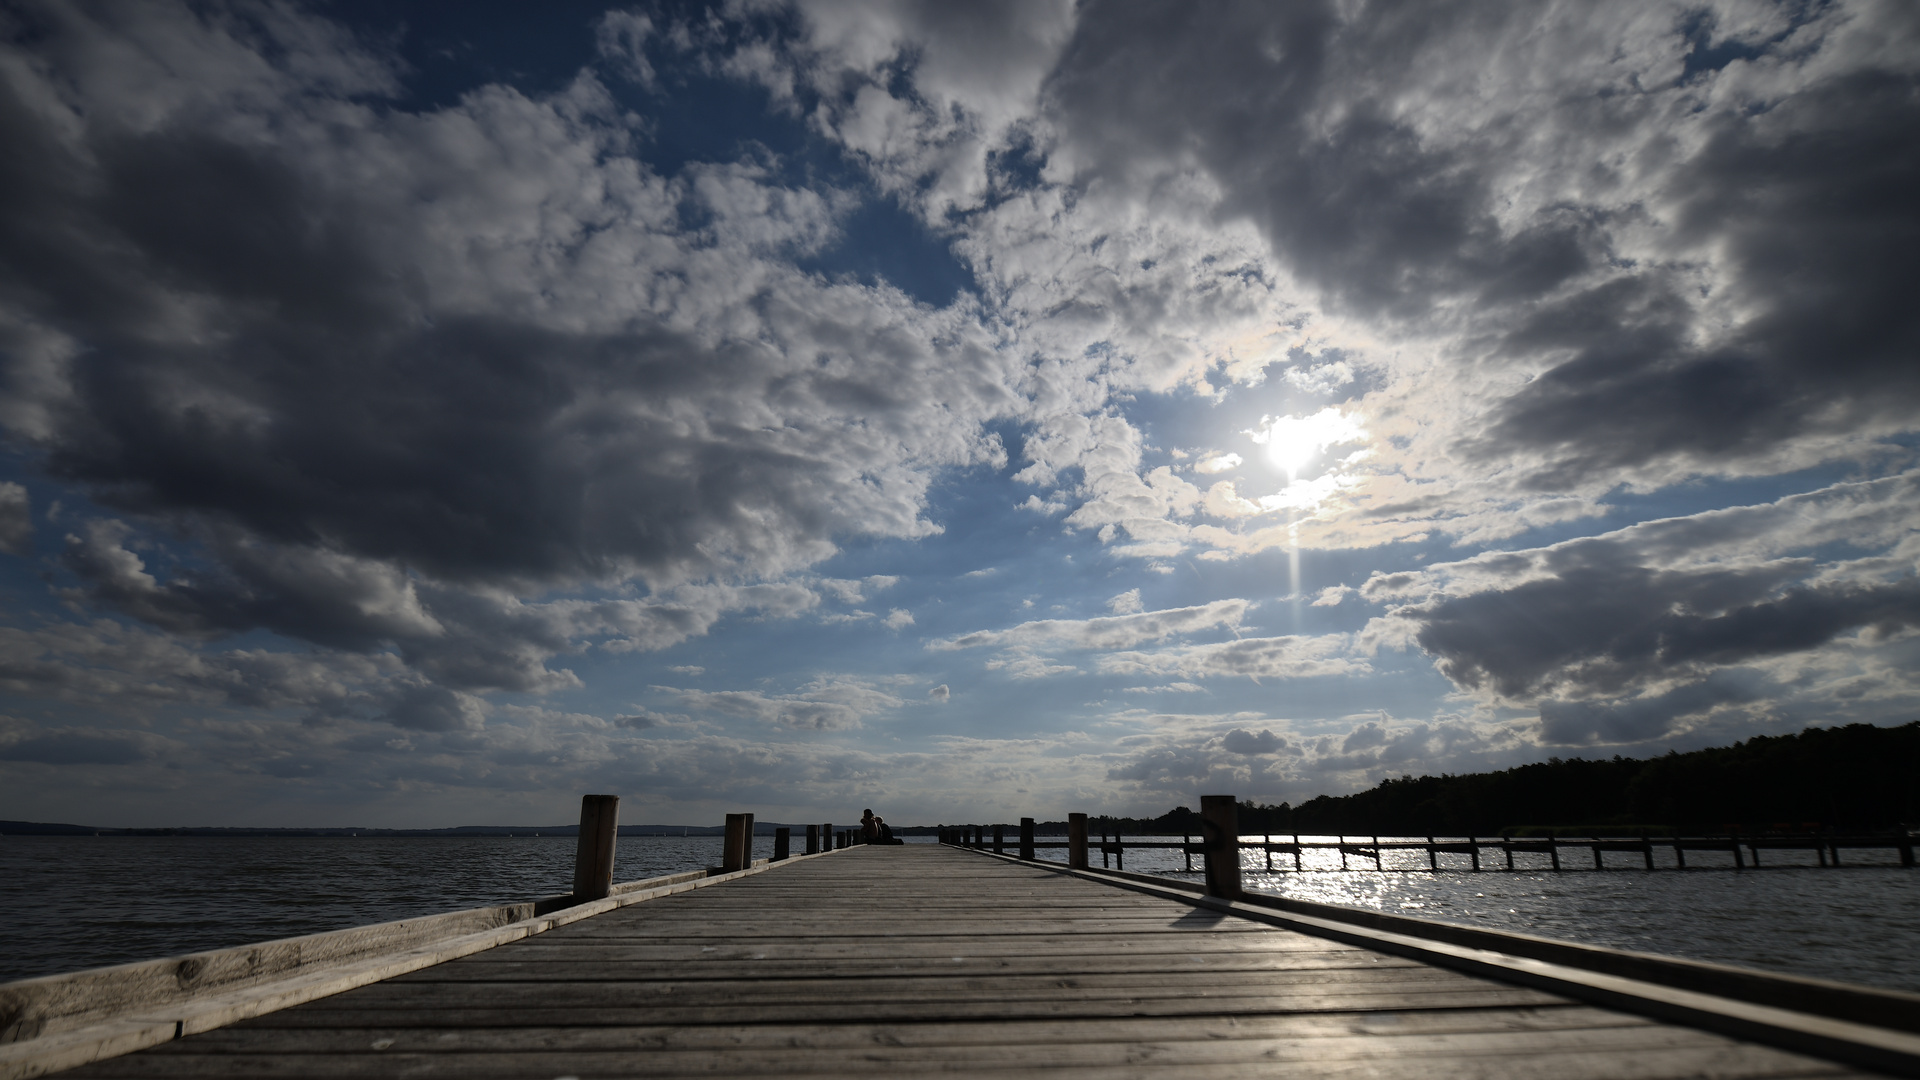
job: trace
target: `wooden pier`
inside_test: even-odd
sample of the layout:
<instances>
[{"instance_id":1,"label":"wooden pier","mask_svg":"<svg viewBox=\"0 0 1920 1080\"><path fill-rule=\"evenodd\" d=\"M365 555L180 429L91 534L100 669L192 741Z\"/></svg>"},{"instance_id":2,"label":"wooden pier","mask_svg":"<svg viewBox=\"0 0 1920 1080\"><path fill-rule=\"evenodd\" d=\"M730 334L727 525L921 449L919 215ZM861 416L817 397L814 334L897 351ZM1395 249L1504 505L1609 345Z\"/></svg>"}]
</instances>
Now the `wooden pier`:
<instances>
[{"instance_id":1,"label":"wooden pier","mask_svg":"<svg viewBox=\"0 0 1920 1080\"><path fill-rule=\"evenodd\" d=\"M1862 1061L1896 1073L1920 1073L1920 996L1837 987L1882 1027L1372 928L1261 910L1152 883L938 845L838 849L673 885L661 894L404 974L65 1072L66 1077L632 1077L941 1074L1064 1077L1766 1077L1860 1077ZM1758 975L1777 989L1833 985ZM1696 974L1728 968L1669 961Z\"/></svg>"}]
</instances>

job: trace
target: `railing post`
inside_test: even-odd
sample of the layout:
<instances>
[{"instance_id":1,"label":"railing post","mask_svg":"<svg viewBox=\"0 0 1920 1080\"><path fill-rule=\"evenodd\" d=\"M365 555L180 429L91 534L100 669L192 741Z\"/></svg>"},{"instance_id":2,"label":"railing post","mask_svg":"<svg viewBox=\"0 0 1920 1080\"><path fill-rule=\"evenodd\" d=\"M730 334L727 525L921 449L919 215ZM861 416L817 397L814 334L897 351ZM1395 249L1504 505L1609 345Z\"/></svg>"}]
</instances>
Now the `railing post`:
<instances>
[{"instance_id":1,"label":"railing post","mask_svg":"<svg viewBox=\"0 0 1920 1080\"><path fill-rule=\"evenodd\" d=\"M1002 824L996 824L993 828L993 849L995 854L1004 854L1005 838L1005 826Z\"/></svg>"},{"instance_id":2,"label":"railing post","mask_svg":"<svg viewBox=\"0 0 1920 1080\"><path fill-rule=\"evenodd\" d=\"M608 897L611 889L617 833L618 795L583 795L576 853L576 862L572 894L575 904Z\"/></svg>"},{"instance_id":3,"label":"railing post","mask_svg":"<svg viewBox=\"0 0 1920 1080\"><path fill-rule=\"evenodd\" d=\"M823 852L834 850L834 838L833 827L831 823L823 823L820 827L822 848Z\"/></svg>"},{"instance_id":4,"label":"railing post","mask_svg":"<svg viewBox=\"0 0 1920 1080\"><path fill-rule=\"evenodd\" d=\"M1019 857L1024 860L1031 861L1035 859L1035 820L1030 817L1021 817L1020 822L1020 846Z\"/></svg>"},{"instance_id":5,"label":"railing post","mask_svg":"<svg viewBox=\"0 0 1920 1080\"><path fill-rule=\"evenodd\" d=\"M1237 803L1231 794L1201 797L1206 887L1208 895L1230 900L1238 899L1241 894L1237 815Z\"/></svg>"},{"instance_id":6,"label":"railing post","mask_svg":"<svg viewBox=\"0 0 1920 1080\"><path fill-rule=\"evenodd\" d=\"M816 854L820 851L819 842L819 825L810 823L806 828L806 854L811 855Z\"/></svg>"},{"instance_id":7,"label":"railing post","mask_svg":"<svg viewBox=\"0 0 1920 1080\"><path fill-rule=\"evenodd\" d=\"M1068 821L1069 867L1077 869L1088 869L1088 854L1087 815L1083 813L1070 813Z\"/></svg>"},{"instance_id":8,"label":"railing post","mask_svg":"<svg viewBox=\"0 0 1920 1080\"><path fill-rule=\"evenodd\" d=\"M780 827L775 830L775 840L772 861L780 861L785 860L790 857L791 827Z\"/></svg>"},{"instance_id":9,"label":"railing post","mask_svg":"<svg viewBox=\"0 0 1920 1080\"><path fill-rule=\"evenodd\" d=\"M733 814L726 814L722 867L723 873L747 869L751 862L754 815L749 813Z\"/></svg>"}]
</instances>

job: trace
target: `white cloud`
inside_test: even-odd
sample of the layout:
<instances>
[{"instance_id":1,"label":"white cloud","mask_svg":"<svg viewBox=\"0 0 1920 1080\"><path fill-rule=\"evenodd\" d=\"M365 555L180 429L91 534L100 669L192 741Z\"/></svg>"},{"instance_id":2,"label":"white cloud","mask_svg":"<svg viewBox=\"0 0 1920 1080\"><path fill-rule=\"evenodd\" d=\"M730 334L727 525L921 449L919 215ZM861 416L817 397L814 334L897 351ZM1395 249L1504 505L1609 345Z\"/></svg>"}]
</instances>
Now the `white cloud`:
<instances>
[{"instance_id":1,"label":"white cloud","mask_svg":"<svg viewBox=\"0 0 1920 1080\"><path fill-rule=\"evenodd\" d=\"M1146 674L1176 674L1199 678L1225 676L1296 678L1361 674L1372 670L1368 660L1354 655L1347 635L1327 635L1318 637L1290 636L1242 639L1221 643L1168 647L1151 652L1127 651L1110 653L1099 658L1098 667L1102 672L1125 675Z\"/></svg>"},{"instance_id":2,"label":"white cloud","mask_svg":"<svg viewBox=\"0 0 1920 1080\"><path fill-rule=\"evenodd\" d=\"M1117 615L1133 614L1143 612L1144 608L1139 588L1134 588L1110 598L1106 605L1109 611Z\"/></svg>"},{"instance_id":3,"label":"white cloud","mask_svg":"<svg viewBox=\"0 0 1920 1080\"><path fill-rule=\"evenodd\" d=\"M1079 649L1122 649L1174 636L1223 627L1238 627L1251 604L1244 599L1229 599L1196 606L1081 620L1037 620L999 631L978 631L953 638L930 641L926 647L935 651L1007 645L1031 646L1050 645Z\"/></svg>"},{"instance_id":4,"label":"white cloud","mask_svg":"<svg viewBox=\"0 0 1920 1080\"><path fill-rule=\"evenodd\" d=\"M858 729L864 719L901 706L905 702L895 695L858 679L822 677L797 694L770 695L756 691L703 691L663 687L655 688L676 696L688 709L723 715L796 730L823 731Z\"/></svg>"}]
</instances>

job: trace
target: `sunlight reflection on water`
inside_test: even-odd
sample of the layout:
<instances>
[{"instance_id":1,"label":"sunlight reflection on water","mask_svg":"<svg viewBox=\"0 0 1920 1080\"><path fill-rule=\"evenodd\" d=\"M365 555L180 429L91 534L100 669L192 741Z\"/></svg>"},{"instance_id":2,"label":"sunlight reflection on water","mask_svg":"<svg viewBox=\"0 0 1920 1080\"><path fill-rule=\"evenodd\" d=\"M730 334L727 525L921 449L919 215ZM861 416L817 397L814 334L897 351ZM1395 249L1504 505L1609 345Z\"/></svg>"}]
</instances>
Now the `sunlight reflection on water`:
<instances>
[{"instance_id":1,"label":"sunlight reflection on water","mask_svg":"<svg viewBox=\"0 0 1920 1080\"><path fill-rule=\"evenodd\" d=\"M1672 852L1655 847L1657 871L1647 872L1640 853L1606 853L1607 872L1594 872L1588 850L1563 851L1561 873L1547 868L1547 856L1516 855L1516 870L1508 873L1498 852L1482 853L1483 873L1471 873L1465 855L1440 855L1441 873L1430 872L1424 852L1383 852L1384 871L1372 870L1372 860L1348 856L1349 871L1341 871L1338 852L1316 851L1303 856L1304 874L1290 871L1292 857L1275 854L1272 874L1259 850L1242 850L1244 888L1291 898L1516 931L1597 945L1651 952L1920 992L1920 871L1898 867L1896 852L1846 851L1846 868L1817 869L1812 852L1764 852L1768 870L1733 872L1731 855L1689 851L1687 873L1673 869ZM1185 859L1179 851L1127 851L1126 870L1198 881L1202 874L1184 872ZM1064 849L1040 849L1036 855L1064 863ZM1334 840L1302 835L1303 842Z\"/></svg>"}]
</instances>

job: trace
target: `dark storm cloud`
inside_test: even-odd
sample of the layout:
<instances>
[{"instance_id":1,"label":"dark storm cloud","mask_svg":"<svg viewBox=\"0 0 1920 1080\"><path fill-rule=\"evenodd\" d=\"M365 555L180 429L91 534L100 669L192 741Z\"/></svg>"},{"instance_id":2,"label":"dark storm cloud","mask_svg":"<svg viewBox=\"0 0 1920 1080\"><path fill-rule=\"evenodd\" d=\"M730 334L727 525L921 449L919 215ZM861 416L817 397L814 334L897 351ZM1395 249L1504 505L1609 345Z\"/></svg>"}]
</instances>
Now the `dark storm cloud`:
<instances>
[{"instance_id":1,"label":"dark storm cloud","mask_svg":"<svg viewBox=\"0 0 1920 1080\"><path fill-rule=\"evenodd\" d=\"M130 764L152 760L164 755L169 745L168 740L143 732L74 728L31 735L0 745L0 760L62 765L91 764Z\"/></svg>"},{"instance_id":2,"label":"dark storm cloud","mask_svg":"<svg viewBox=\"0 0 1920 1080\"><path fill-rule=\"evenodd\" d=\"M1349 11L1325 2L1268 7L1231 4L1183 5L1096 4L1083 12L1079 30L1048 87L1066 122L1062 140L1087 172L1120 177L1192 162L1226 186L1224 213L1250 216L1265 229L1279 257L1341 305L1371 312L1422 313L1439 301L1464 294L1499 300L1538 295L1588 268L1599 255L1579 212L1554 212L1514 233L1495 219L1488 167L1469 147L1438 146L1386 111L1384 101L1346 85L1392 75L1422 61L1422 44L1438 37L1498 36L1512 11L1484 4L1370 4Z\"/></svg>"},{"instance_id":3,"label":"dark storm cloud","mask_svg":"<svg viewBox=\"0 0 1920 1080\"><path fill-rule=\"evenodd\" d=\"M1705 146L1671 181L1677 237L1719 246L1733 297L1756 313L1723 342L1705 351L1693 345L1691 312L1673 284L1645 275L1609 284L1545 306L1506 339L1509 352L1566 351L1573 355L1507 403L1491 432L1492 440L1551 450L1562 461L1535 479L1538 486L1555 487L1671 454L1743 456L1760 453L1798 435L1844 433L1885 420L1910 421L1920 397L1920 317L1908 284L1920 277L1920 155L1912 132L1920 127L1920 81L1909 74L1873 71L1807 91L1758 116L1720 118Z\"/></svg>"},{"instance_id":4,"label":"dark storm cloud","mask_svg":"<svg viewBox=\"0 0 1920 1080\"><path fill-rule=\"evenodd\" d=\"M1600 744L1616 745L1647 742L1670 734L1681 717L1703 713L1723 705L1748 702L1763 696L1764 689L1733 678L1720 677L1686 685L1650 697L1620 701L1543 701L1540 705L1539 739L1543 744L1569 746Z\"/></svg>"},{"instance_id":5,"label":"dark storm cloud","mask_svg":"<svg viewBox=\"0 0 1920 1080\"><path fill-rule=\"evenodd\" d=\"M1418 620L1417 643L1438 659L1442 672L1464 687L1488 687L1507 697L1522 698L1546 686L1564 684L1590 692L1618 692L1667 673L1696 666L1724 666L1813 648L1863 626L1886 634L1920 624L1920 578L1890 583L1800 586L1774 593L1785 580L1805 574L1805 563L1743 570L1659 571L1637 566L1584 565L1566 568L1554 577L1452 599L1403 613Z\"/></svg>"},{"instance_id":6,"label":"dark storm cloud","mask_svg":"<svg viewBox=\"0 0 1920 1080\"><path fill-rule=\"evenodd\" d=\"M1811 652L1857 630L1882 641L1920 624L1920 583L1909 552L1915 535L1910 511L1919 477L1901 474L1876 480L1847 482L1767 503L1644 522L1611 533L1529 550L1490 553L1399 579L1366 594L1398 605L1375 630L1391 624L1405 628L1406 640L1426 651L1456 685L1518 699L1657 693L1772 657ZM1616 716L1601 705L1554 704L1554 723L1592 731L1603 715L1620 730L1654 730L1681 713L1644 697Z\"/></svg>"},{"instance_id":7,"label":"dark storm cloud","mask_svg":"<svg viewBox=\"0 0 1920 1080\"><path fill-rule=\"evenodd\" d=\"M1907 284L1920 276L1920 111L1920 12L1910 5L1746 8L1731 13L1765 26L1727 26L1680 8L1551 9L1542 6L1384 2L1355 5L1092 5L1047 87L1057 113L1058 161L1089 192L1118 186L1152 194L1196 168L1221 186L1217 213L1258 223L1279 259L1332 309L1461 336L1461 350L1545 372L1502 404L1463 449L1486 461L1520 457L1536 490L1607 484L1623 468L1711 469L1774 455L1794 439L1909 424L1920 401L1920 315ZM1516 200L1530 185L1548 189L1533 206ZM1726 54L1710 66L1685 61L1715 48ZM1595 51L1595 37L1614 41L1612 58Z\"/></svg>"},{"instance_id":8,"label":"dark storm cloud","mask_svg":"<svg viewBox=\"0 0 1920 1080\"><path fill-rule=\"evenodd\" d=\"M752 165L692 165L668 179L633 158L628 123L589 76L546 101L487 86L445 110L413 114L364 104L393 87L384 65L324 23L278 8L38 7L6 26L11 69L0 90L0 278L7 425L55 478L84 486L99 503L194 545L202 559L177 570L147 554L127 525L96 521L70 538L64 561L94 599L173 632L207 638L257 627L347 650L397 643L413 664L457 686L540 689L568 683L541 665L582 633L618 634L649 649L705 629L718 613L714 599L635 612L530 611L499 598L640 578L659 591L689 581L781 575L829 555L842 536L926 536L925 493L935 469L999 459L982 421L1017 405L1002 361L965 311L934 312L891 290L825 283L790 266L835 235L831 194L778 187Z\"/></svg>"}]
</instances>

